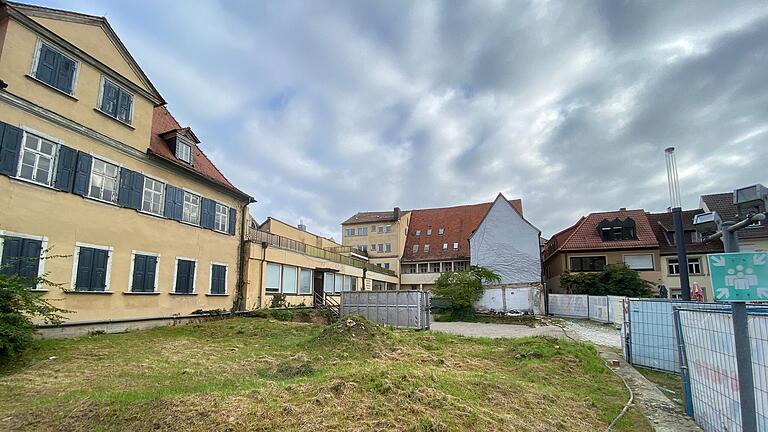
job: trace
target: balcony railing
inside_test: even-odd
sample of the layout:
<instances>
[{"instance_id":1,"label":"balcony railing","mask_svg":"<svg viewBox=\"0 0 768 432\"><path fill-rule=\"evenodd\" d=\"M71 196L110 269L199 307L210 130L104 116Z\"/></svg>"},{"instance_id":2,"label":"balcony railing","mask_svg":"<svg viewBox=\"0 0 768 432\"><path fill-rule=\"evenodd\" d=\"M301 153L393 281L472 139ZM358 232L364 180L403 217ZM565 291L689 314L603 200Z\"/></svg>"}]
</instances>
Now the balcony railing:
<instances>
[{"instance_id":1,"label":"balcony railing","mask_svg":"<svg viewBox=\"0 0 768 432\"><path fill-rule=\"evenodd\" d=\"M343 254L353 253L357 255L362 256L367 258L369 256L367 251L362 250L355 246L340 246L336 247L327 248L328 251Z\"/></svg>"},{"instance_id":2,"label":"balcony railing","mask_svg":"<svg viewBox=\"0 0 768 432\"><path fill-rule=\"evenodd\" d=\"M258 243L266 243L277 248L288 250L338 263L348 265L386 275L395 276L394 271L386 269L357 258L346 256L336 252L311 245L295 240L278 235L259 230L252 230L250 233L250 241Z\"/></svg>"}]
</instances>

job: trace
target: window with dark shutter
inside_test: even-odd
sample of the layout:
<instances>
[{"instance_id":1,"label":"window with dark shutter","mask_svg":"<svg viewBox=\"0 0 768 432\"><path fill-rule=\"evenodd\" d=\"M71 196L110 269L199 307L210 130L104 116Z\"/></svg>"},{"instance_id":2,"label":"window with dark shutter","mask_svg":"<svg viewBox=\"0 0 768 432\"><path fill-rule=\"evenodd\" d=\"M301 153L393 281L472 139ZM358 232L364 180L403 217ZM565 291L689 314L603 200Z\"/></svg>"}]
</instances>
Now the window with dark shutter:
<instances>
[{"instance_id":1,"label":"window with dark shutter","mask_svg":"<svg viewBox=\"0 0 768 432\"><path fill-rule=\"evenodd\" d=\"M224 265L216 264L212 264L211 271L211 281L210 294L226 294L226 275L227 267Z\"/></svg>"},{"instance_id":2,"label":"window with dark shutter","mask_svg":"<svg viewBox=\"0 0 768 432\"><path fill-rule=\"evenodd\" d=\"M17 275L22 277L35 278L38 276L40 261L40 257L42 250L42 241L38 240L15 237L4 237L2 240L2 246L0 264L0 273L4 274L8 276Z\"/></svg>"},{"instance_id":3,"label":"window with dark shutter","mask_svg":"<svg viewBox=\"0 0 768 432\"><path fill-rule=\"evenodd\" d=\"M157 257L152 255L134 254L133 269L131 288L131 292L155 292L156 290L155 282L157 271Z\"/></svg>"},{"instance_id":4,"label":"window with dark shutter","mask_svg":"<svg viewBox=\"0 0 768 432\"><path fill-rule=\"evenodd\" d=\"M214 229L215 220L215 216L216 202L207 198L203 197L201 200L201 226L205 228Z\"/></svg>"},{"instance_id":5,"label":"window with dark shutter","mask_svg":"<svg viewBox=\"0 0 768 432\"><path fill-rule=\"evenodd\" d=\"M77 151L66 146L60 145L59 148L59 154L56 166L56 171L54 187L62 191L71 192L73 187L77 161Z\"/></svg>"},{"instance_id":6,"label":"window with dark shutter","mask_svg":"<svg viewBox=\"0 0 768 432\"><path fill-rule=\"evenodd\" d=\"M174 292L180 294L190 294L194 293L194 279L196 262L191 260L181 259L177 259L176 275L176 279L174 288Z\"/></svg>"},{"instance_id":7,"label":"window with dark shutter","mask_svg":"<svg viewBox=\"0 0 768 432\"><path fill-rule=\"evenodd\" d=\"M17 172L18 163L21 150L21 145L23 134L21 129L6 123L0 123L0 155L0 173L9 176L15 176Z\"/></svg>"},{"instance_id":8,"label":"window with dark shutter","mask_svg":"<svg viewBox=\"0 0 768 432\"><path fill-rule=\"evenodd\" d=\"M34 73L36 79L68 94L73 94L75 73L77 68L77 62L48 45L42 42L38 54L37 67Z\"/></svg>"},{"instance_id":9,"label":"window with dark shutter","mask_svg":"<svg viewBox=\"0 0 768 432\"><path fill-rule=\"evenodd\" d=\"M79 246L75 286L75 291L94 291L101 292L106 291L106 278L109 256L108 250Z\"/></svg>"},{"instance_id":10,"label":"window with dark shutter","mask_svg":"<svg viewBox=\"0 0 768 432\"><path fill-rule=\"evenodd\" d=\"M176 220L182 220L184 201L184 191L181 189L170 185L166 185L165 198L164 216Z\"/></svg>"},{"instance_id":11,"label":"window with dark shutter","mask_svg":"<svg viewBox=\"0 0 768 432\"><path fill-rule=\"evenodd\" d=\"M73 193L83 196L87 196L89 187L91 170L93 158L90 154L80 151L78 151L78 155L76 167L74 175L73 190L72 188Z\"/></svg>"},{"instance_id":12,"label":"window with dark shutter","mask_svg":"<svg viewBox=\"0 0 768 432\"><path fill-rule=\"evenodd\" d=\"M102 82L102 87L101 100L99 104L99 110L105 114L127 124L131 124L133 99L133 95L108 79L104 78Z\"/></svg>"},{"instance_id":13,"label":"window with dark shutter","mask_svg":"<svg viewBox=\"0 0 768 432\"><path fill-rule=\"evenodd\" d=\"M237 210L234 208L229 208L228 229L228 234L233 235L235 235L236 230L236 226Z\"/></svg>"}]
</instances>

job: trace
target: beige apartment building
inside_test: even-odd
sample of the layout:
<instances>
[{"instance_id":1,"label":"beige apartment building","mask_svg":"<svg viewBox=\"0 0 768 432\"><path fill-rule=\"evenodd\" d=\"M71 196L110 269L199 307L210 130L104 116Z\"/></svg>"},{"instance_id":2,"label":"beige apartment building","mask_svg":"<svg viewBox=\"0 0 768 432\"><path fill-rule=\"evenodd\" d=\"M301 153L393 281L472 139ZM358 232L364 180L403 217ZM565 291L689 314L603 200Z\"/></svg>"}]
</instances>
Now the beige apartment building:
<instances>
[{"instance_id":1,"label":"beige apartment building","mask_svg":"<svg viewBox=\"0 0 768 432\"><path fill-rule=\"evenodd\" d=\"M402 211L396 206L393 211L375 212L359 212L342 223L342 245L356 248L363 254L367 256L371 263L392 271L399 275L401 271L400 260L403 256L411 215L411 211Z\"/></svg>"},{"instance_id":2,"label":"beige apartment building","mask_svg":"<svg viewBox=\"0 0 768 432\"><path fill-rule=\"evenodd\" d=\"M27 276L43 275L60 286L31 286L59 307L73 311L67 315L68 323L142 321L186 317L195 312L232 309L244 295L245 282L242 278L241 240L247 206L254 199L231 184L204 154L205 138L199 139L190 128L182 128L167 109L164 100L104 18L41 7L4 2L0 6L0 76L4 86L0 93L0 257L3 273Z\"/></svg>"},{"instance_id":3,"label":"beige apartment building","mask_svg":"<svg viewBox=\"0 0 768 432\"><path fill-rule=\"evenodd\" d=\"M392 271L370 263L355 252L355 248L345 247L331 240L306 231L303 225L296 227L269 217L264 223L252 227L247 248L249 257L247 271L248 287L245 304L247 309L269 307L275 294L284 294L286 303L293 306L317 306L325 303L328 297L337 298L344 291L382 289L397 286L397 275Z\"/></svg>"}]
</instances>

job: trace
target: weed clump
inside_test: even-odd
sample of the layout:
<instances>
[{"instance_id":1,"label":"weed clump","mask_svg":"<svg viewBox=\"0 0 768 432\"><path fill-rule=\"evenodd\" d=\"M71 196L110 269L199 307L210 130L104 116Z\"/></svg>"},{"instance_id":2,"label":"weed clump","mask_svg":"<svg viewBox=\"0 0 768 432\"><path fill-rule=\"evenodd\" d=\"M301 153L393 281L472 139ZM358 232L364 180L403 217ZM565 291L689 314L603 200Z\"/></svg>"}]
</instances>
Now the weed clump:
<instances>
[{"instance_id":1,"label":"weed clump","mask_svg":"<svg viewBox=\"0 0 768 432\"><path fill-rule=\"evenodd\" d=\"M388 344L389 335L391 331L378 324L369 321L361 316L354 315L342 318L326 327L315 339L314 343L319 343L331 347L342 347L346 348L353 344L356 348L373 348L382 347Z\"/></svg>"}]
</instances>

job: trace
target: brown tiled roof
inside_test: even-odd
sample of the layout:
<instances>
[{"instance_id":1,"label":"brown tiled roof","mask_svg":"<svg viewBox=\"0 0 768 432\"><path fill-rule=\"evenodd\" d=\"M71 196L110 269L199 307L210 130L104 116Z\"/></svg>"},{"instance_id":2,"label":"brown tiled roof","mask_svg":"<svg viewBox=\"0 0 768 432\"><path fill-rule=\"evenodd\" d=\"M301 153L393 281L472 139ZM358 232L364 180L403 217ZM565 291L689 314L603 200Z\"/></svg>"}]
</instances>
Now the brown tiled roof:
<instances>
[{"instance_id":1,"label":"brown tiled roof","mask_svg":"<svg viewBox=\"0 0 768 432\"><path fill-rule=\"evenodd\" d=\"M360 212L349 218L342 223L342 225L351 224L364 223L368 223L385 222L389 221L393 222L398 220L395 216L394 211L384 211L380 212ZM401 212L401 215L405 212Z\"/></svg>"},{"instance_id":2,"label":"brown tiled roof","mask_svg":"<svg viewBox=\"0 0 768 432\"><path fill-rule=\"evenodd\" d=\"M675 230L672 212L665 212L663 213L648 213L647 216L659 244L660 253L663 255L669 255L676 254L676 247L674 243ZM719 240L705 243L692 241L695 230L693 226L693 217L697 214L705 212L700 209L682 211L683 231L685 235L685 245L687 253L715 253L723 251L723 243Z\"/></svg>"},{"instance_id":3,"label":"brown tiled roof","mask_svg":"<svg viewBox=\"0 0 768 432\"><path fill-rule=\"evenodd\" d=\"M720 193L716 194L704 195L700 197L710 211L716 211L723 221L730 220L735 220L739 217L737 208L733 203L733 193ZM764 238L768 237L768 226L764 220L761 227L752 227L743 229L738 232L739 238Z\"/></svg>"},{"instance_id":4,"label":"brown tiled roof","mask_svg":"<svg viewBox=\"0 0 768 432\"><path fill-rule=\"evenodd\" d=\"M644 209L636 210L622 210L607 212L592 213L583 218L573 226L555 235L550 241L556 242L546 255L545 260L559 251L620 249L651 248L659 246ZM600 236L597 229L598 224L605 219L610 221L616 219L624 220L629 217L635 221L638 240L604 241Z\"/></svg>"},{"instance_id":5,"label":"brown tiled roof","mask_svg":"<svg viewBox=\"0 0 768 432\"><path fill-rule=\"evenodd\" d=\"M403 257L403 261L426 261L460 259L468 259L470 254L469 245L469 238L474 230L478 227L493 203L489 202L479 204L440 208L412 210ZM520 199L508 200L515 210L522 216L522 203ZM453 242L459 242L459 250L453 249ZM429 252L424 252L424 247L427 243L431 246ZM413 245L419 245L418 252L413 252ZM432 228L432 236L427 236L427 229ZM438 235L440 227L444 229L444 235ZM442 247L444 243L448 243L448 249L444 251ZM420 231L420 236L416 235L416 230Z\"/></svg>"},{"instance_id":6,"label":"brown tiled roof","mask_svg":"<svg viewBox=\"0 0 768 432\"><path fill-rule=\"evenodd\" d=\"M152 129L148 153L166 160L186 170L194 173L221 185L246 197L249 197L246 193L242 192L229 182L197 145L193 145L194 149L193 163L191 165L178 159L165 140L161 136L169 132L182 129L180 125L165 106L154 107Z\"/></svg>"}]
</instances>

